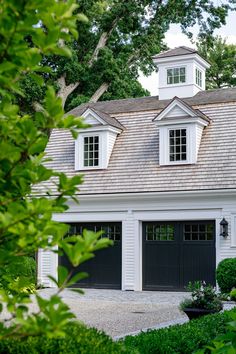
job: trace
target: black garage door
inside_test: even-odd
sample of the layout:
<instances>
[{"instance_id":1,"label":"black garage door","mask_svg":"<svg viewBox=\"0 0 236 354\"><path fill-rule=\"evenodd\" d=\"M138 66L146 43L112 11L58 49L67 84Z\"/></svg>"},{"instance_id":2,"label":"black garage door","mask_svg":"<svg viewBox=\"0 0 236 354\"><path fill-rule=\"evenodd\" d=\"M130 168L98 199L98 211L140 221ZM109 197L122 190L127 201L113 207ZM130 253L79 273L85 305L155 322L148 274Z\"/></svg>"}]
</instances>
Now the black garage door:
<instances>
[{"instance_id":1,"label":"black garage door","mask_svg":"<svg viewBox=\"0 0 236 354\"><path fill-rule=\"evenodd\" d=\"M114 245L102 250L95 252L95 257L92 259L87 261L77 268L75 268L74 272L87 272L89 275L89 277L75 285L82 287L106 288L117 289L121 289L121 246L122 234L121 236L122 224L120 223L85 223L81 224L73 223L71 225L70 234L81 234L83 229L92 230L97 232L103 229L104 233L102 237L108 237L114 241ZM64 254L63 256L59 256L59 264L65 266L69 269L71 267L67 258Z\"/></svg>"},{"instance_id":2,"label":"black garage door","mask_svg":"<svg viewBox=\"0 0 236 354\"><path fill-rule=\"evenodd\" d=\"M183 290L190 281L203 280L210 284L215 285L215 221L188 221L186 222L147 222L143 223L143 290Z\"/></svg>"}]
</instances>

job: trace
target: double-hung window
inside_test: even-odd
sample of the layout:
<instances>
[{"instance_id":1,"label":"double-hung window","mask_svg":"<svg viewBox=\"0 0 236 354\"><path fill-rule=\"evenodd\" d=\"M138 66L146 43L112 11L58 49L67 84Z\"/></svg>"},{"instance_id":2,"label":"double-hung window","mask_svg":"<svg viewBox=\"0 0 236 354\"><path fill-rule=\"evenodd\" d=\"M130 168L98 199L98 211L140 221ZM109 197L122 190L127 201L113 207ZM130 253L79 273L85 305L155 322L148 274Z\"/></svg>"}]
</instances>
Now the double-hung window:
<instances>
[{"instance_id":1,"label":"double-hung window","mask_svg":"<svg viewBox=\"0 0 236 354\"><path fill-rule=\"evenodd\" d=\"M198 69L196 67L195 74L196 80L196 84L201 87L202 87L202 72Z\"/></svg>"},{"instance_id":2,"label":"double-hung window","mask_svg":"<svg viewBox=\"0 0 236 354\"><path fill-rule=\"evenodd\" d=\"M187 159L187 130L185 129L170 129L169 132L169 162L186 161Z\"/></svg>"},{"instance_id":3,"label":"double-hung window","mask_svg":"<svg viewBox=\"0 0 236 354\"><path fill-rule=\"evenodd\" d=\"M173 68L167 69L167 83L168 85L175 84L185 83L186 81L186 71L185 67L177 67Z\"/></svg>"},{"instance_id":4,"label":"double-hung window","mask_svg":"<svg viewBox=\"0 0 236 354\"><path fill-rule=\"evenodd\" d=\"M93 136L85 136L83 141L84 153L83 159L84 167L98 167L99 165L99 136L95 135Z\"/></svg>"}]
</instances>

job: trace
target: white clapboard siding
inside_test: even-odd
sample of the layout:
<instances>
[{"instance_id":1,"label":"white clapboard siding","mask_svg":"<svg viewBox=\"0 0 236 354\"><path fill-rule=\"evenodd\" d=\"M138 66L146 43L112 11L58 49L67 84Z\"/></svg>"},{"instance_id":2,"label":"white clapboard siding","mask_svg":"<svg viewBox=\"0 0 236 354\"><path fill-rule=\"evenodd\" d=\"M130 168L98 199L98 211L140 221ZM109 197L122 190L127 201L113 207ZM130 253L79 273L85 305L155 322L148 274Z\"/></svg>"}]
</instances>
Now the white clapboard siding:
<instances>
[{"instance_id":1,"label":"white clapboard siding","mask_svg":"<svg viewBox=\"0 0 236 354\"><path fill-rule=\"evenodd\" d=\"M196 125L196 152L198 156L198 153L201 141L203 129L203 127L199 125Z\"/></svg>"},{"instance_id":2,"label":"white clapboard siding","mask_svg":"<svg viewBox=\"0 0 236 354\"><path fill-rule=\"evenodd\" d=\"M113 132L108 132L108 162L112 153L113 148L116 140L117 134Z\"/></svg>"},{"instance_id":3,"label":"white clapboard siding","mask_svg":"<svg viewBox=\"0 0 236 354\"><path fill-rule=\"evenodd\" d=\"M126 290L134 290L135 280L135 272L136 274L135 265L135 246L134 223L133 216L132 214L128 214L126 219L123 223L123 232L122 236L123 248L122 262L123 266L123 288Z\"/></svg>"},{"instance_id":4,"label":"white clapboard siding","mask_svg":"<svg viewBox=\"0 0 236 354\"><path fill-rule=\"evenodd\" d=\"M182 108L177 105L173 107L165 116L165 118L173 118L187 116L187 114Z\"/></svg>"},{"instance_id":5,"label":"white clapboard siding","mask_svg":"<svg viewBox=\"0 0 236 354\"><path fill-rule=\"evenodd\" d=\"M101 124L92 114L88 114L85 119L85 122L90 125L96 125Z\"/></svg>"},{"instance_id":6,"label":"white clapboard siding","mask_svg":"<svg viewBox=\"0 0 236 354\"><path fill-rule=\"evenodd\" d=\"M57 279L57 271L58 259L58 255L52 252L53 251L44 250L40 249L38 252L38 284L43 286L46 287L56 287L55 283L47 277L50 275Z\"/></svg>"}]
</instances>

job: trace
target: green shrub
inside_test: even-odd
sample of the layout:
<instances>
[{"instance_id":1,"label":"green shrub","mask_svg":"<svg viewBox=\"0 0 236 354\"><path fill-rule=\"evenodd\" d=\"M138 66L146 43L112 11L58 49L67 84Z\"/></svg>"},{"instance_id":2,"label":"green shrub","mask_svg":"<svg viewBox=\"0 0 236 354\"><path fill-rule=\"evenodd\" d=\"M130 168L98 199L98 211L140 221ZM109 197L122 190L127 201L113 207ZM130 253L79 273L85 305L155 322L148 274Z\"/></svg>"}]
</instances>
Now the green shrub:
<instances>
[{"instance_id":1,"label":"green shrub","mask_svg":"<svg viewBox=\"0 0 236 354\"><path fill-rule=\"evenodd\" d=\"M230 295L230 299L234 301L236 301L236 288L235 288L231 290Z\"/></svg>"},{"instance_id":2,"label":"green shrub","mask_svg":"<svg viewBox=\"0 0 236 354\"><path fill-rule=\"evenodd\" d=\"M113 342L111 338L104 333L92 328L90 329L76 322L69 324L66 331L66 335L64 338L54 339L43 337L29 337L23 340L6 339L0 341L0 353L29 354L86 354L127 354L136 353L131 349L126 349L123 343Z\"/></svg>"},{"instance_id":3,"label":"green shrub","mask_svg":"<svg viewBox=\"0 0 236 354\"><path fill-rule=\"evenodd\" d=\"M225 330L225 325L228 320L228 314L232 312L233 310L206 316L195 320L192 320L182 325L177 325L157 330L152 330L145 333L144 332L136 336L129 336L124 339L124 342L127 348L136 348L142 354L178 354L176 353L187 354L192 353L207 344L219 334L224 334Z\"/></svg>"},{"instance_id":4,"label":"green shrub","mask_svg":"<svg viewBox=\"0 0 236 354\"><path fill-rule=\"evenodd\" d=\"M193 283L190 282L187 288L188 291L191 291L191 299L187 299L183 300L180 304L180 308L183 312L186 308L194 308L219 311L223 308L222 302L219 298L217 294L215 289L212 285L208 285L204 282L198 281L196 281Z\"/></svg>"},{"instance_id":5,"label":"green shrub","mask_svg":"<svg viewBox=\"0 0 236 354\"><path fill-rule=\"evenodd\" d=\"M216 271L216 278L220 288L223 293L231 293L229 292L233 289L232 288L236 287L236 258L229 258L222 260L219 264Z\"/></svg>"},{"instance_id":6,"label":"green shrub","mask_svg":"<svg viewBox=\"0 0 236 354\"><path fill-rule=\"evenodd\" d=\"M18 293L19 292L26 292L33 293L36 287L36 262L34 258L25 256L20 256L11 261L12 262L4 266L0 267L0 288L9 289L14 292Z\"/></svg>"}]
</instances>

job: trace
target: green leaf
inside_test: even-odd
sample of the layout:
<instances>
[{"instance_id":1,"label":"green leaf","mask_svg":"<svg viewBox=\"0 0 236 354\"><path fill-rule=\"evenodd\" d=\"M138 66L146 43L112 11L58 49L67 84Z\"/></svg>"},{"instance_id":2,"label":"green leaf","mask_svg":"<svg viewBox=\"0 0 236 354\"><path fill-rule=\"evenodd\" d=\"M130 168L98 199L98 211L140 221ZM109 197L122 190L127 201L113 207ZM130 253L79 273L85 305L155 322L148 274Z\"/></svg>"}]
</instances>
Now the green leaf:
<instances>
[{"instance_id":1,"label":"green leaf","mask_svg":"<svg viewBox=\"0 0 236 354\"><path fill-rule=\"evenodd\" d=\"M67 286L71 286L76 283L77 283L82 280L88 277L88 273L84 272L80 272L78 273L71 278L67 283Z\"/></svg>"},{"instance_id":2,"label":"green leaf","mask_svg":"<svg viewBox=\"0 0 236 354\"><path fill-rule=\"evenodd\" d=\"M78 293L82 295L85 293L84 290L77 288L71 288L70 290L74 292Z\"/></svg>"},{"instance_id":3,"label":"green leaf","mask_svg":"<svg viewBox=\"0 0 236 354\"><path fill-rule=\"evenodd\" d=\"M64 283L67 284L66 280L68 277L68 273L69 275L68 269L66 267L62 266L59 265L58 268L58 286L61 287Z\"/></svg>"}]
</instances>

